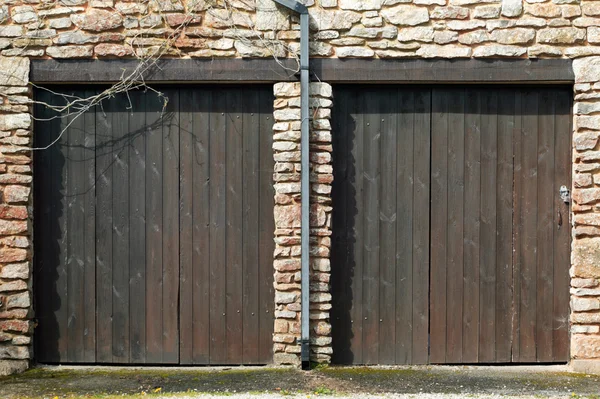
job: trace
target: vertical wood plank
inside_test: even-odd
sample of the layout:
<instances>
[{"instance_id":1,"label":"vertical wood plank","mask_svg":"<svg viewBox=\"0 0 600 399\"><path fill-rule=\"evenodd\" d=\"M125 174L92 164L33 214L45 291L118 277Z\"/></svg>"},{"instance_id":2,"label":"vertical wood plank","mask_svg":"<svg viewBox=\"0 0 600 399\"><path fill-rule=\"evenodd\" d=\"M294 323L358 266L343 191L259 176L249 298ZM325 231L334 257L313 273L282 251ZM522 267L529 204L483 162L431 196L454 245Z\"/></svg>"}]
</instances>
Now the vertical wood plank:
<instances>
[{"instance_id":1,"label":"vertical wood plank","mask_svg":"<svg viewBox=\"0 0 600 399\"><path fill-rule=\"evenodd\" d=\"M65 233L67 237L66 255L67 259L66 267L67 283L66 302L61 305L66 307L67 315L66 335L67 343L67 352L66 361L74 363L83 361L85 308L83 306L85 302L84 295L84 275L85 271L84 252L84 191L85 171L82 166L84 154L83 148L85 132L85 116L76 117L71 115L66 118L69 125L67 133L68 137L68 143L64 152L68 178L65 193L67 204L65 211L67 215L67 227ZM70 92L76 96L83 93Z\"/></svg>"},{"instance_id":2,"label":"vertical wood plank","mask_svg":"<svg viewBox=\"0 0 600 399\"><path fill-rule=\"evenodd\" d=\"M112 176L113 185L112 206L113 223L112 228L112 255L113 275L112 292L113 297L112 304L113 326L112 337L113 363L129 363L129 345L130 339L129 332L129 308L130 304L129 283L130 276L129 271L129 171L129 132L128 117L126 113L129 105L126 95L120 95L108 101L115 102L111 113L113 136L112 151L113 155Z\"/></svg>"},{"instance_id":3,"label":"vertical wood plank","mask_svg":"<svg viewBox=\"0 0 600 399\"><path fill-rule=\"evenodd\" d=\"M513 277L512 281L513 291L512 308L513 308L512 337L512 362L518 362L520 358L520 344L521 282L520 276L523 260L522 253L523 249L522 240L522 217L524 197L523 196L523 176L524 172L523 163L523 136L522 132L523 126L522 108L523 100L523 91L519 90L512 94L515 96L515 125L513 131L513 160L514 164L513 213L513 237L512 241L513 249Z\"/></svg>"},{"instance_id":4,"label":"vertical wood plank","mask_svg":"<svg viewBox=\"0 0 600 399\"><path fill-rule=\"evenodd\" d=\"M415 121L415 92L411 90L397 90L398 104L396 108L398 110L396 125L397 132L396 149L397 154L396 163L396 207L397 211L396 226L396 279L395 283L396 295L396 344L395 359L397 364L412 364L413 330L414 326L413 313L413 262L414 200L416 188L414 177L414 166L417 161L414 157L414 149L416 132L414 127Z\"/></svg>"},{"instance_id":5,"label":"vertical wood plank","mask_svg":"<svg viewBox=\"0 0 600 399\"><path fill-rule=\"evenodd\" d=\"M261 133L258 113L261 99L261 90L251 89L242 89L243 107L240 111L242 115L242 144L242 203L243 203L241 224L243 241L242 246L242 328L242 363L247 364L258 363L260 358L259 353L259 296L260 274L259 266L260 202L260 175L259 164Z\"/></svg>"},{"instance_id":6,"label":"vertical wood plank","mask_svg":"<svg viewBox=\"0 0 600 399\"><path fill-rule=\"evenodd\" d=\"M569 361L569 294L570 279L569 275L571 240L570 206L560 199L558 194L561 186L571 187L571 153L572 111L572 91L568 87L557 92L555 111L554 134L555 145L554 150L554 188L552 194L554 205L553 221L552 225L554 237L553 297L552 348L553 361L562 362Z\"/></svg>"},{"instance_id":7,"label":"vertical wood plank","mask_svg":"<svg viewBox=\"0 0 600 399\"><path fill-rule=\"evenodd\" d=\"M130 307L130 348L129 358L132 363L145 363L146 359L146 244L146 157L146 102L144 98L146 94L142 91L137 90L129 93L131 108L128 113L129 123L129 133L131 137L129 172L129 219L130 227L129 248L130 276L129 285Z\"/></svg>"},{"instance_id":8,"label":"vertical wood plank","mask_svg":"<svg viewBox=\"0 0 600 399\"><path fill-rule=\"evenodd\" d=\"M555 218L554 201L556 193L554 189L555 173L554 157L555 151L554 144L556 91L551 89L539 89L539 106L537 160L538 181L537 192L537 244L536 285L537 289L536 310L536 327L535 331L536 351L536 360L540 362L551 362L553 357L552 349L553 327L553 302L549 300L553 295L554 239Z\"/></svg>"},{"instance_id":9,"label":"vertical wood plank","mask_svg":"<svg viewBox=\"0 0 600 399\"><path fill-rule=\"evenodd\" d=\"M242 364L243 341L242 336L242 302L243 286L242 282L243 272L243 252L242 220L243 216L242 161L243 120L241 99L243 95L240 88L227 90L226 99L226 115L227 121L226 136L226 187L227 191L226 198L226 288L226 362L230 364Z\"/></svg>"},{"instance_id":10,"label":"vertical wood plank","mask_svg":"<svg viewBox=\"0 0 600 399\"><path fill-rule=\"evenodd\" d=\"M363 273L364 263L363 259L364 247L364 219L365 215L364 186L364 160L363 156L365 136L364 119L363 111L364 103L364 97L359 94L359 89L355 89L350 92L351 97L357 99L354 103L351 112L351 117L354 121L355 141L352 147L351 156L355 163L353 171L349 173L349 177L354 187L354 195L356 199L356 207L354 219L354 228L352 233L354 237L354 252L353 257L354 261L353 296L352 311L351 316L353 332L353 336L351 342L351 346L355 364L362 364L366 363L365 350L363 347L363 305L364 301L363 282Z\"/></svg>"},{"instance_id":11,"label":"vertical wood plank","mask_svg":"<svg viewBox=\"0 0 600 399\"><path fill-rule=\"evenodd\" d=\"M95 190L95 152L96 148L95 135L96 111L93 107L83 115L85 128L83 150L83 161L81 166L83 170L83 220L84 252L83 256L84 266L83 299L85 313L83 325L83 355L82 362L93 363L96 359L96 276L95 269L96 265L95 224L96 205ZM96 94L96 90L85 90L85 98L89 98Z\"/></svg>"},{"instance_id":12,"label":"vertical wood plank","mask_svg":"<svg viewBox=\"0 0 600 399\"><path fill-rule=\"evenodd\" d=\"M96 222L96 285L97 313L96 320L97 342L96 348L97 352L96 360L100 363L113 363L112 351L113 297L112 288L113 281L112 230L113 226L112 201L112 169L114 162L114 157L111 144L113 137L112 115L114 102L105 100L96 110L96 201L97 205Z\"/></svg>"},{"instance_id":13,"label":"vertical wood plank","mask_svg":"<svg viewBox=\"0 0 600 399\"><path fill-rule=\"evenodd\" d=\"M194 90L192 98L193 122L191 137L193 144L193 159L191 165L193 169L193 297L193 359L195 364L208 364L210 360L210 298L209 294L210 286L210 265L211 261L210 250L210 195L211 191L210 178L211 161L210 140L210 111L212 104L209 89Z\"/></svg>"},{"instance_id":14,"label":"vertical wood plank","mask_svg":"<svg viewBox=\"0 0 600 399\"><path fill-rule=\"evenodd\" d=\"M539 95L537 91L530 89L525 89L523 93L522 116L523 120L522 137L523 143L522 170L522 192L523 198L520 223L522 244L521 259L522 260L519 277L520 281L520 352L519 361L524 362L532 362L536 360L536 344L535 339L536 323L537 257L537 196L538 179L537 158L530 155L537 154L538 144L538 135Z\"/></svg>"},{"instance_id":15,"label":"vertical wood plank","mask_svg":"<svg viewBox=\"0 0 600 399\"><path fill-rule=\"evenodd\" d=\"M397 155L397 133L398 127L396 123L398 108L398 92L395 88L385 90L375 103L380 110L381 154L379 158L381 174L380 181L381 198L380 203L380 220L379 231L380 241L379 306L380 310L379 319L379 345L378 364L395 364L396 328L396 253L397 239L396 235L397 213L396 185Z\"/></svg>"},{"instance_id":16,"label":"vertical wood plank","mask_svg":"<svg viewBox=\"0 0 600 399\"><path fill-rule=\"evenodd\" d=\"M480 276L479 281L480 304L479 313L479 340L478 361L484 363L495 362L495 321L496 281L496 249L497 215L496 205L497 191L497 147L498 101L496 91L482 91L481 126L481 175L480 238L479 256L480 260L479 271Z\"/></svg>"},{"instance_id":17,"label":"vertical wood plank","mask_svg":"<svg viewBox=\"0 0 600 399\"><path fill-rule=\"evenodd\" d=\"M431 107L431 92L427 90L419 90L415 95L414 154L415 163L414 168L415 189L413 202L414 206L413 239L413 337L412 360L413 364L424 364L428 362L429 298L429 270L430 220L429 216L430 192L430 161L431 127L430 119Z\"/></svg>"},{"instance_id":18,"label":"vertical wood plank","mask_svg":"<svg viewBox=\"0 0 600 399\"><path fill-rule=\"evenodd\" d=\"M227 288L226 275L226 205L227 201L226 166L226 131L227 125L225 113L226 107L226 98L223 90L214 90L212 94L211 123L211 169L210 173L211 189L210 205L211 209L211 227L210 250L211 257L210 268L210 301L211 305L210 322L211 345L210 350L210 364L224 363L226 359L226 339L227 335L226 328L226 299L224 294Z\"/></svg>"},{"instance_id":19,"label":"vertical wood plank","mask_svg":"<svg viewBox=\"0 0 600 399\"><path fill-rule=\"evenodd\" d=\"M163 183L162 187L163 203L163 238L162 242L163 248L162 268L163 298L162 328L163 350L162 359L164 363L179 363L179 331L178 327L179 277L179 103L179 91L174 89L163 91L170 101L164 111L162 131L163 137Z\"/></svg>"},{"instance_id":20,"label":"vertical wood plank","mask_svg":"<svg viewBox=\"0 0 600 399\"><path fill-rule=\"evenodd\" d=\"M480 163L481 149L480 143L481 139L481 92L477 90L468 90L466 97L465 128L465 194L464 217L464 281L463 290L464 294L463 321L463 353L462 362L467 363L475 363L478 359L479 321L479 303L480 299L479 288L480 244L480 215L481 193Z\"/></svg>"},{"instance_id":21,"label":"vertical wood plank","mask_svg":"<svg viewBox=\"0 0 600 399\"><path fill-rule=\"evenodd\" d=\"M498 95L498 126L497 193L496 199L497 217L496 250L496 272L495 331L495 361L502 363L507 363L511 361L513 309L512 305L513 289L513 224L512 220L513 214L513 129L515 129L515 96L513 90L501 90Z\"/></svg>"},{"instance_id":22,"label":"vertical wood plank","mask_svg":"<svg viewBox=\"0 0 600 399\"><path fill-rule=\"evenodd\" d=\"M163 175L162 104L154 95L146 95L145 99L146 119L148 127L146 135L146 177L145 185L146 211L146 293L146 299L145 303L146 309L146 363L161 363L163 359L163 227Z\"/></svg>"},{"instance_id":23,"label":"vertical wood plank","mask_svg":"<svg viewBox=\"0 0 600 399\"><path fill-rule=\"evenodd\" d=\"M380 215L380 184L381 174L379 162L381 139L380 121L381 117L376 106L376 92L367 91L362 94L365 99L364 109L365 115L363 120L364 132L364 171L363 175L364 185L364 202L369 205L365 208L364 221L364 240L362 244L364 248L363 259L363 278L364 282L363 301L364 305L363 314L363 345L365 349L364 364L379 364L379 304L380 247L379 221Z\"/></svg>"},{"instance_id":24,"label":"vertical wood plank","mask_svg":"<svg viewBox=\"0 0 600 399\"><path fill-rule=\"evenodd\" d=\"M180 229L179 255L180 269L180 285L179 326L180 332L179 341L179 359L181 364L194 364L194 307L196 303L194 299L194 293L198 287L194 286L194 215L193 210L194 184L194 174L195 173L193 131L194 115L192 107L195 106L192 89L183 89L180 93L181 107L179 111L180 123L180 192L179 201L180 213L179 217Z\"/></svg>"},{"instance_id":25,"label":"vertical wood plank","mask_svg":"<svg viewBox=\"0 0 600 399\"><path fill-rule=\"evenodd\" d=\"M446 291L447 292L446 305L446 363L462 363L463 337L462 321L463 317L463 273L464 199L465 141L465 89L453 89L451 93L443 92L449 98L448 111L448 183L447 258Z\"/></svg>"},{"instance_id":26,"label":"vertical wood plank","mask_svg":"<svg viewBox=\"0 0 600 399\"><path fill-rule=\"evenodd\" d=\"M431 260L430 273L430 355L429 362L434 363L444 363L446 359L446 302L447 250L448 194L448 143L449 139L448 122L448 104L453 93L440 90L433 90L432 97L431 138L431 242L430 246Z\"/></svg>"}]
</instances>

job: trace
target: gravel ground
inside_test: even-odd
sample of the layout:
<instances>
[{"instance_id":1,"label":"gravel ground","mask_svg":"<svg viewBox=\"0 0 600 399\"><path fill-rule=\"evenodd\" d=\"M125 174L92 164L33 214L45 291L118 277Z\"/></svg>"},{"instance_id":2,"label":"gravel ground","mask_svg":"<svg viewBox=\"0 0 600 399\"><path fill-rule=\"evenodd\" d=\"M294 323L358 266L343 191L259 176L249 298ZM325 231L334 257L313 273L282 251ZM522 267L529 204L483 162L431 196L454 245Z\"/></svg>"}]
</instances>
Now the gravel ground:
<instances>
[{"instance_id":1,"label":"gravel ground","mask_svg":"<svg viewBox=\"0 0 600 399\"><path fill-rule=\"evenodd\" d=\"M346 398L351 399L463 399L467 398L478 399L541 399L539 395L532 396L532 395L519 396L495 394L490 395L486 394L470 394L466 395L458 394L445 394L441 393L435 394L429 394L425 393L419 394L388 394L378 395L359 393L354 394L336 395L295 394L285 395L261 394L237 394L227 395L226 398L237 399L302 399L306 398L315 399L342 399ZM223 399L224 395L195 394L197 395L171 396L160 396L159 399ZM559 396L543 396L543 398L553 399L580 398L585 398L585 396L573 395L563 395Z\"/></svg>"},{"instance_id":2,"label":"gravel ground","mask_svg":"<svg viewBox=\"0 0 600 399\"><path fill-rule=\"evenodd\" d=\"M206 398L273 399L298 398L342 398L439 399L478 398L485 399L506 398L539 399L543 398L600 399L600 376L571 373L565 366L552 366L508 367L429 366L425 367L331 367L305 372L291 368L247 367L217 368L131 368L103 367L44 367L31 370L19 375L0 378L0 399L53 399L58 398L93 399Z\"/></svg>"}]
</instances>

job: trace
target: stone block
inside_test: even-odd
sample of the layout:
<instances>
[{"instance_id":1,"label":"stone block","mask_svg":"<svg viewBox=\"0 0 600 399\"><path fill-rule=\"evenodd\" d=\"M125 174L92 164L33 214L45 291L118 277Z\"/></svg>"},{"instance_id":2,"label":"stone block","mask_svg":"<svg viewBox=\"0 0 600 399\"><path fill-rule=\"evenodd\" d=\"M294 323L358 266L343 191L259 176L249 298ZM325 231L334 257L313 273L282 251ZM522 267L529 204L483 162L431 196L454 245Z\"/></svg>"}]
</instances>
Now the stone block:
<instances>
[{"instance_id":1,"label":"stone block","mask_svg":"<svg viewBox=\"0 0 600 399\"><path fill-rule=\"evenodd\" d=\"M0 86L26 86L29 81L30 62L28 58L24 57L6 57L0 56ZM29 118L29 123L31 117L20 116L16 117L11 115L11 118L16 118L20 119L19 125L25 125L25 119ZM2 119L0 119L0 130L2 127ZM2 36L1 29L0 27L0 36ZM28 124L25 129L29 127ZM20 128L19 126L14 128Z\"/></svg>"},{"instance_id":2,"label":"stone block","mask_svg":"<svg viewBox=\"0 0 600 399\"><path fill-rule=\"evenodd\" d=\"M571 258L572 265L571 272L572 277L589 278L600 278L600 237L593 237L588 238L579 238L573 246Z\"/></svg>"}]
</instances>

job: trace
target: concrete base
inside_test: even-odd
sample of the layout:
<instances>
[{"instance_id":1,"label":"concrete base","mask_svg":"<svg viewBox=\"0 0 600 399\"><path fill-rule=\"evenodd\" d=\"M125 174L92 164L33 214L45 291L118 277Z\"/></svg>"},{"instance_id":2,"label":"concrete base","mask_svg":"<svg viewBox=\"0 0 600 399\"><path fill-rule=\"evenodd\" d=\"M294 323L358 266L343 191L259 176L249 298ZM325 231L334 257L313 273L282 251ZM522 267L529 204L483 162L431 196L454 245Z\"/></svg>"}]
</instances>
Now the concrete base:
<instances>
[{"instance_id":1,"label":"concrete base","mask_svg":"<svg viewBox=\"0 0 600 399\"><path fill-rule=\"evenodd\" d=\"M23 372L29 368L29 361L25 360L0 360L0 376L4 376Z\"/></svg>"},{"instance_id":2,"label":"concrete base","mask_svg":"<svg viewBox=\"0 0 600 399\"><path fill-rule=\"evenodd\" d=\"M575 359L570 362L569 366L572 371L580 373L595 374L600 374L600 359L588 360L581 360Z\"/></svg>"}]
</instances>

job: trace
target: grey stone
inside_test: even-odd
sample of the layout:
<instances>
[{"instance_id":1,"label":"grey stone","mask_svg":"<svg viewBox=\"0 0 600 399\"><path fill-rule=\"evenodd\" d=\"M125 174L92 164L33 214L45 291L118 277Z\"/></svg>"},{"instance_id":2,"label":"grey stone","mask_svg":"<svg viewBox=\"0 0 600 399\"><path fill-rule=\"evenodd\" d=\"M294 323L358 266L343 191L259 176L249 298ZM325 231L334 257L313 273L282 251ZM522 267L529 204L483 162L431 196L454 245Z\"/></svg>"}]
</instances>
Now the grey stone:
<instances>
[{"instance_id":1,"label":"grey stone","mask_svg":"<svg viewBox=\"0 0 600 399\"><path fill-rule=\"evenodd\" d=\"M377 10L381 9L382 4L385 0L339 0L338 3L340 9L345 10L363 11L368 10Z\"/></svg>"},{"instance_id":2,"label":"grey stone","mask_svg":"<svg viewBox=\"0 0 600 399\"><path fill-rule=\"evenodd\" d=\"M525 44L530 42L534 40L535 36L535 30L526 28L514 28L503 30L500 29L492 31L491 36L492 40L496 41L501 44Z\"/></svg>"},{"instance_id":3,"label":"grey stone","mask_svg":"<svg viewBox=\"0 0 600 399\"><path fill-rule=\"evenodd\" d=\"M57 29L63 29L68 28L72 26L72 22L70 18L69 17L65 17L63 18L53 19L49 20L48 25L50 28Z\"/></svg>"},{"instance_id":4,"label":"grey stone","mask_svg":"<svg viewBox=\"0 0 600 399\"><path fill-rule=\"evenodd\" d=\"M13 22L20 24L28 23L33 22L37 22L39 18L37 13L35 9L31 6L26 5L24 6L17 6L12 8L11 15Z\"/></svg>"},{"instance_id":5,"label":"grey stone","mask_svg":"<svg viewBox=\"0 0 600 399\"><path fill-rule=\"evenodd\" d=\"M23 27L19 26L13 26L0 26L0 37L19 37L23 35Z\"/></svg>"},{"instance_id":6,"label":"grey stone","mask_svg":"<svg viewBox=\"0 0 600 399\"><path fill-rule=\"evenodd\" d=\"M452 20L447 22L447 28L451 30L458 30L456 31L465 30L472 30L483 27L486 25L484 21L479 20L475 20L463 21Z\"/></svg>"},{"instance_id":7,"label":"grey stone","mask_svg":"<svg viewBox=\"0 0 600 399\"><path fill-rule=\"evenodd\" d=\"M17 294L11 295L6 298L6 309L19 308L29 308L31 304L29 292L23 292Z\"/></svg>"},{"instance_id":8,"label":"grey stone","mask_svg":"<svg viewBox=\"0 0 600 399\"><path fill-rule=\"evenodd\" d=\"M0 115L0 130L9 131L17 129L28 129L31 125L31 116L28 114L6 114L4 115ZM0 77L2 77L2 72L0 72ZM5 86L9 84L4 83Z\"/></svg>"},{"instance_id":9,"label":"grey stone","mask_svg":"<svg viewBox=\"0 0 600 399\"><path fill-rule=\"evenodd\" d=\"M474 10L473 17L476 18L488 19L493 18L498 18L500 14L501 7L497 5L488 5L484 6L480 6L475 8Z\"/></svg>"},{"instance_id":10,"label":"grey stone","mask_svg":"<svg viewBox=\"0 0 600 399\"><path fill-rule=\"evenodd\" d=\"M5 345L0 345L0 359L30 359L30 351L29 347L25 346L21 346L9 345L3 344Z\"/></svg>"},{"instance_id":11,"label":"grey stone","mask_svg":"<svg viewBox=\"0 0 600 399\"><path fill-rule=\"evenodd\" d=\"M492 41L488 32L484 30L474 30L476 31L467 32L459 35L458 41L463 44L469 45L483 43L483 42Z\"/></svg>"},{"instance_id":12,"label":"grey stone","mask_svg":"<svg viewBox=\"0 0 600 399\"><path fill-rule=\"evenodd\" d=\"M538 31L538 42L546 44L572 44L580 42L584 40L586 36L586 30L570 27L562 27L560 28L548 28Z\"/></svg>"},{"instance_id":13,"label":"grey stone","mask_svg":"<svg viewBox=\"0 0 600 399\"><path fill-rule=\"evenodd\" d=\"M26 360L0 360L0 376L5 376L13 374L21 373L29 368L29 362Z\"/></svg>"},{"instance_id":14,"label":"grey stone","mask_svg":"<svg viewBox=\"0 0 600 399\"><path fill-rule=\"evenodd\" d=\"M93 56L93 46L83 45L84 46L72 45L68 45L66 46L51 46L46 49L46 53L51 57L59 59L80 58L85 58Z\"/></svg>"},{"instance_id":15,"label":"grey stone","mask_svg":"<svg viewBox=\"0 0 600 399\"><path fill-rule=\"evenodd\" d=\"M78 44L97 43L99 40L99 36L95 35L90 35L80 31L76 31L72 32L68 32L62 33L53 41L57 44Z\"/></svg>"},{"instance_id":16,"label":"grey stone","mask_svg":"<svg viewBox=\"0 0 600 399\"><path fill-rule=\"evenodd\" d=\"M397 5L397 6L386 8L381 11L382 17L390 24L402 26L412 26L419 25L428 21L429 21L429 13L426 8L416 7L409 5Z\"/></svg>"},{"instance_id":17,"label":"grey stone","mask_svg":"<svg viewBox=\"0 0 600 399\"><path fill-rule=\"evenodd\" d=\"M446 44L450 43L455 42L457 41L459 36L458 32L450 31L436 31L434 34L434 42L437 44Z\"/></svg>"},{"instance_id":18,"label":"grey stone","mask_svg":"<svg viewBox=\"0 0 600 399\"><path fill-rule=\"evenodd\" d=\"M410 42L414 41L427 42L432 42L434 37L434 31L432 27L414 27L410 28L400 28L398 32L398 41L403 42Z\"/></svg>"},{"instance_id":19,"label":"grey stone","mask_svg":"<svg viewBox=\"0 0 600 399\"><path fill-rule=\"evenodd\" d=\"M417 55L426 58L466 58L470 57L471 53L471 49L468 47L453 45L437 46L439 45L424 45L417 51Z\"/></svg>"},{"instance_id":20,"label":"grey stone","mask_svg":"<svg viewBox=\"0 0 600 399\"><path fill-rule=\"evenodd\" d=\"M478 47L473 50L473 57L479 58L499 56L510 57L516 57L525 54L526 48L514 46L506 45L485 45Z\"/></svg>"},{"instance_id":21,"label":"grey stone","mask_svg":"<svg viewBox=\"0 0 600 399\"><path fill-rule=\"evenodd\" d=\"M523 0L502 0L501 11L501 15L508 17L516 17L521 15L523 11Z\"/></svg>"},{"instance_id":22,"label":"grey stone","mask_svg":"<svg viewBox=\"0 0 600 399\"><path fill-rule=\"evenodd\" d=\"M361 47L341 47L336 49L336 53L339 58L362 58L373 57L375 54L373 50L367 48Z\"/></svg>"},{"instance_id":23,"label":"grey stone","mask_svg":"<svg viewBox=\"0 0 600 399\"><path fill-rule=\"evenodd\" d=\"M437 7L432 11L430 15L431 19L464 19L468 18L469 14L469 10L468 8L452 6L447 6L445 7Z\"/></svg>"},{"instance_id":24,"label":"grey stone","mask_svg":"<svg viewBox=\"0 0 600 399\"><path fill-rule=\"evenodd\" d=\"M318 9L311 13L311 27L316 30L346 30L351 28L353 24L359 21L362 17L360 13L349 11L339 11Z\"/></svg>"},{"instance_id":25,"label":"grey stone","mask_svg":"<svg viewBox=\"0 0 600 399\"><path fill-rule=\"evenodd\" d=\"M532 58L543 56L562 56L562 53L560 49L553 46L543 45L535 45L528 48L528 56Z\"/></svg>"},{"instance_id":26,"label":"grey stone","mask_svg":"<svg viewBox=\"0 0 600 399\"><path fill-rule=\"evenodd\" d=\"M0 270L0 278L11 279L27 279L29 276L29 262L24 262L22 263L8 264L3 266Z\"/></svg>"},{"instance_id":27,"label":"grey stone","mask_svg":"<svg viewBox=\"0 0 600 399\"><path fill-rule=\"evenodd\" d=\"M26 86L29 81L30 62L28 58L14 57L0 57L0 85L5 86ZM25 116L17 116L16 118L25 118Z\"/></svg>"},{"instance_id":28,"label":"grey stone","mask_svg":"<svg viewBox=\"0 0 600 399\"><path fill-rule=\"evenodd\" d=\"M600 81L600 57L591 57L585 58L577 59L573 61L573 68L575 75L575 83L583 83L590 82L594 83Z\"/></svg>"}]
</instances>

